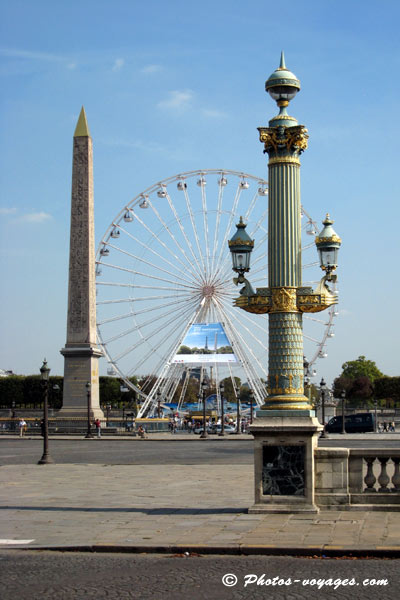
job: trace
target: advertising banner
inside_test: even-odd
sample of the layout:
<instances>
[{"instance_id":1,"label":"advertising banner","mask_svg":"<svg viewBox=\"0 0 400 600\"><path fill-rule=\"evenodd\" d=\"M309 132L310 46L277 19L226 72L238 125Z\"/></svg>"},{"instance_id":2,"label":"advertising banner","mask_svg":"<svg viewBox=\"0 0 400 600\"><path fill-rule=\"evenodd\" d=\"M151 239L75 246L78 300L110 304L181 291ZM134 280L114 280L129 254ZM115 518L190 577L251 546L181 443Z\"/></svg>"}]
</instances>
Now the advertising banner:
<instances>
[{"instance_id":1,"label":"advertising banner","mask_svg":"<svg viewBox=\"0 0 400 600\"><path fill-rule=\"evenodd\" d=\"M235 363L237 360L223 327L222 323L196 323L192 324L176 354L172 362L186 364L229 363Z\"/></svg>"}]
</instances>

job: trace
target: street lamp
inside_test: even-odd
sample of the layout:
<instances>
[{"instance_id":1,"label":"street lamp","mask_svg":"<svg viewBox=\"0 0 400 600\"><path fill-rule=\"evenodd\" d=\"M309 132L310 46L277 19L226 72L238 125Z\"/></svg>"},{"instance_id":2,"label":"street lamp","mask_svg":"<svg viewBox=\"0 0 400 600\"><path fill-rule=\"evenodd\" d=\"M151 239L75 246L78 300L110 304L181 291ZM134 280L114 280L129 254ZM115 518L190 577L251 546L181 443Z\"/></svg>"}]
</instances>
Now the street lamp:
<instances>
[{"instance_id":1,"label":"street lamp","mask_svg":"<svg viewBox=\"0 0 400 600\"><path fill-rule=\"evenodd\" d=\"M346 433L345 428L345 404L346 394L345 390L342 390L341 395L340 393L342 404L342 429L341 433L344 434Z\"/></svg>"},{"instance_id":2,"label":"street lamp","mask_svg":"<svg viewBox=\"0 0 400 600\"><path fill-rule=\"evenodd\" d=\"M250 424L253 424L253 406L254 394L253 390L250 390L249 394L250 400Z\"/></svg>"},{"instance_id":3,"label":"street lamp","mask_svg":"<svg viewBox=\"0 0 400 600\"><path fill-rule=\"evenodd\" d=\"M157 410L158 418L160 418L160 410L161 396L161 392L159 389L157 392Z\"/></svg>"},{"instance_id":4,"label":"street lamp","mask_svg":"<svg viewBox=\"0 0 400 600\"><path fill-rule=\"evenodd\" d=\"M87 381L86 385L87 395L87 433L85 437L87 439L93 439L94 437L91 432L91 421L90 417L91 407L91 383Z\"/></svg>"},{"instance_id":5,"label":"street lamp","mask_svg":"<svg viewBox=\"0 0 400 600\"><path fill-rule=\"evenodd\" d=\"M203 430L200 436L200 439L205 439L209 436L207 436L206 425L206 394L207 384L205 380L203 380L201 384L201 390L202 394L198 396L201 398L202 396L203 408Z\"/></svg>"},{"instance_id":6,"label":"street lamp","mask_svg":"<svg viewBox=\"0 0 400 600\"><path fill-rule=\"evenodd\" d=\"M320 265L322 270L326 272L326 279L329 281L336 281L336 275L332 276L331 272L336 270L338 263L338 252L341 244L341 240L332 227L333 222L328 213L323 223L324 227L316 238L315 243L316 244L320 259Z\"/></svg>"},{"instance_id":7,"label":"street lamp","mask_svg":"<svg viewBox=\"0 0 400 600\"><path fill-rule=\"evenodd\" d=\"M43 454L41 458L38 462L38 464L50 464L54 463L53 459L49 456L48 439L48 389L50 368L48 366L45 358L40 369L41 377L41 381L43 389L44 395L44 412L42 433L43 437Z\"/></svg>"},{"instance_id":8,"label":"street lamp","mask_svg":"<svg viewBox=\"0 0 400 600\"><path fill-rule=\"evenodd\" d=\"M240 419L240 389L236 387L233 389L235 389L237 405L237 409L236 430L236 434L239 434L240 432L240 424L241 426Z\"/></svg>"},{"instance_id":9,"label":"street lamp","mask_svg":"<svg viewBox=\"0 0 400 600\"><path fill-rule=\"evenodd\" d=\"M375 418L374 427L374 431L376 434L378 430L377 423L377 405L378 401L376 397L374 400L374 406Z\"/></svg>"},{"instance_id":10,"label":"street lamp","mask_svg":"<svg viewBox=\"0 0 400 600\"><path fill-rule=\"evenodd\" d=\"M224 393L225 389L223 381L220 383L220 387L221 407L221 430L219 434L219 436L223 436L225 435L224 428L224 422L225 418L224 409Z\"/></svg>"},{"instance_id":11,"label":"street lamp","mask_svg":"<svg viewBox=\"0 0 400 600\"><path fill-rule=\"evenodd\" d=\"M320 384L321 405L322 407L322 421L323 429L321 433L320 438L326 438L328 437L325 430L325 403L326 387L326 383L324 379L325 378L322 378Z\"/></svg>"}]
</instances>

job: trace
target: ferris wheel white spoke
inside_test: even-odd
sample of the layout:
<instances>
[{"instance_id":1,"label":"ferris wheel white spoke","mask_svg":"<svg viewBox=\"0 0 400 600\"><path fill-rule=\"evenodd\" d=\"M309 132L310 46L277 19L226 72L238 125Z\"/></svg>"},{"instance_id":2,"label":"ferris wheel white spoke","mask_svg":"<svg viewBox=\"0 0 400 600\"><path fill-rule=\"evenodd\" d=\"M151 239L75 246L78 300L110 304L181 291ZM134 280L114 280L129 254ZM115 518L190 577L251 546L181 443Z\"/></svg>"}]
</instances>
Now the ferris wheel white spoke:
<instances>
[{"instance_id":1,"label":"ferris wheel white spoke","mask_svg":"<svg viewBox=\"0 0 400 600\"><path fill-rule=\"evenodd\" d=\"M246 330L254 336L254 330L259 330L264 336L268 329L268 323L265 317L263 319L263 315L258 315L259 318L253 321L244 310L240 317L241 321L248 323L251 328ZM224 303L223 305L224 309L233 319L237 319L237 315L233 312L230 306ZM268 351L268 346L260 341L256 338L264 350Z\"/></svg>"},{"instance_id":2,"label":"ferris wheel white spoke","mask_svg":"<svg viewBox=\"0 0 400 600\"><path fill-rule=\"evenodd\" d=\"M210 276L215 270L215 262L217 254L218 249L218 245L219 233L221 219L223 198L224 191L225 187L223 177L223 173L221 173L221 177L218 184L218 199L216 215L216 222L215 226L213 247L212 256L212 263Z\"/></svg>"},{"instance_id":3,"label":"ferris wheel white spoke","mask_svg":"<svg viewBox=\"0 0 400 600\"><path fill-rule=\"evenodd\" d=\"M132 269L127 268L116 265L109 263L101 263L105 266L109 268L114 269L125 272L144 277L144 278L148 278L167 283L176 284L175 281L153 275ZM184 287L188 289L196 289L193 283L192 285L180 284ZM140 287L135 285L134 285L131 287ZM168 289L170 288L165 288Z\"/></svg>"},{"instance_id":4,"label":"ferris wheel white spoke","mask_svg":"<svg viewBox=\"0 0 400 600\"><path fill-rule=\"evenodd\" d=\"M159 334L159 330L156 330L150 333L152 334L144 337L137 343L128 348L123 352L118 355L114 360L117 362L137 348L151 339L156 335ZM140 367L147 358L153 354L154 350L150 350L149 354L139 363L136 365L136 369L140 368ZM176 315L174 318L170 320L163 325L164 329L165 329L170 325L176 322ZM186 316L190 314L192 310L188 310L182 317L181 321L178 322L179 324L185 320ZM168 332L164 338L162 338L160 344L170 337L171 333L168 329Z\"/></svg>"},{"instance_id":5,"label":"ferris wheel white spoke","mask_svg":"<svg viewBox=\"0 0 400 600\"><path fill-rule=\"evenodd\" d=\"M209 241L208 220L207 201L206 192L206 188L205 184L202 184L201 187L202 207L203 215L204 238L205 248L205 252L206 256L205 258L207 266L207 276L210 277L210 256Z\"/></svg>"},{"instance_id":6,"label":"ferris wheel white spoke","mask_svg":"<svg viewBox=\"0 0 400 600\"><path fill-rule=\"evenodd\" d=\"M246 355L242 351L242 347L245 347L249 351L253 358L253 359L259 366L264 373L265 367L259 362L258 358L254 353L247 343L243 338L238 331L233 325L228 313L224 309L224 307L218 303L219 308L226 326L230 332L232 344L234 340L239 340L239 343L235 343L235 347L234 351L238 353L238 356L249 373L254 373L253 378L254 376L257 380L257 376L252 365L247 359Z\"/></svg>"},{"instance_id":7,"label":"ferris wheel white spoke","mask_svg":"<svg viewBox=\"0 0 400 600\"><path fill-rule=\"evenodd\" d=\"M256 338L256 340L261 347L266 351L264 352L268 352L268 346L262 342L259 338ZM247 327L241 323L242 328L250 335L254 337L255 337L253 331L252 331ZM225 308L227 315L228 315L234 319L235 319L235 315L230 310ZM265 329L264 331L260 328L263 333L265 333ZM251 325L253 325L253 323L251 320Z\"/></svg>"},{"instance_id":8,"label":"ferris wheel white spoke","mask_svg":"<svg viewBox=\"0 0 400 600\"><path fill-rule=\"evenodd\" d=\"M200 243L197 231L197 227L195 225L193 212L192 207L187 189L187 185L188 184L184 183L183 191L190 220L191 223L196 245L200 260L203 276L205 276L206 270L205 264L203 258L203 252L200 246Z\"/></svg>"},{"instance_id":9,"label":"ferris wheel white spoke","mask_svg":"<svg viewBox=\"0 0 400 600\"><path fill-rule=\"evenodd\" d=\"M110 247L117 251L146 265L149 266L158 271L160 271L187 283L187 284L192 285L194 281L187 280L189 279L184 278L177 274L169 271L141 257L135 255L129 252L111 244L109 244L109 248ZM107 263L103 263L102 262L103 266L107 266Z\"/></svg>"},{"instance_id":10,"label":"ferris wheel white spoke","mask_svg":"<svg viewBox=\"0 0 400 600\"><path fill-rule=\"evenodd\" d=\"M201 266L195 253L189 238L186 233L185 229L179 216L168 192L166 192L166 197L169 204L170 208L173 213L177 223L186 242L188 247L197 267L197 271L198 276L202 277Z\"/></svg>"},{"instance_id":11,"label":"ferris wheel white spoke","mask_svg":"<svg viewBox=\"0 0 400 600\"><path fill-rule=\"evenodd\" d=\"M136 317L142 314L145 314L171 306L171 303L167 303L165 304L161 304L154 306L149 307L145 309L137 311L131 311L122 315L117 316L102 320L98 322L98 327L107 323L114 322L128 318ZM174 304L174 308L186 302L186 298L181 300L175 300ZM143 326L143 324L140 325Z\"/></svg>"},{"instance_id":12,"label":"ferris wheel white spoke","mask_svg":"<svg viewBox=\"0 0 400 600\"><path fill-rule=\"evenodd\" d=\"M243 216L245 222L247 223L251 217L252 213L255 208L258 197L258 189L256 188L255 192L254 192L247 209Z\"/></svg>"},{"instance_id":13,"label":"ferris wheel white spoke","mask_svg":"<svg viewBox=\"0 0 400 600\"><path fill-rule=\"evenodd\" d=\"M178 332L178 326L184 325L190 317L188 316L194 313L189 311L185 313L175 326L174 333ZM145 362L153 355L154 351L151 349L147 355L138 363L134 366L136 370L140 368L144 362ZM162 345L166 340L170 339L171 335L169 329L167 333L157 344ZM156 332L151 336L142 340L141 340L140 344L143 343L155 335ZM172 319L166 326L170 324L176 322ZM119 360L120 356L119 358L115 360ZM133 372L133 369L130 371ZM130 352L131 350L127 351Z\"/></svg>"},{"instance_id":14,"label":"ferris wheel white spoke","mask_svg":"<svg viewBox=\"0 0 400 600\"><path fill-rule=\"evenodd\" d=\"M161 314L156 317L154 317L148 321L143 322L136 326L118 334L118 335L114 336L110 338L104 342L106 345L111 343L135 332L140 328L143 329L149 325L153 325L158 322L163 320L167 316L171 314L176 315L176 310L174 306L173 308ZM170 307L170 304L167 306Z\"/></svg>"},{"instance_id":15,"label":"ferris wheel white spoke","mask_svg":"<svg viewBox=\"0 0 400 600\"><path fill-rule=\"evenodd\" d=\"M167 253L177 260L183 267L189 271L194 275L195 271L194 272L192 268L193 264L192 262L183 249L177 242L177 241L166 224L165 226L165 230L170 238L174 243L185 260L183 262L169 247L166 243L164 243L160 236L156 235L137 215L136 217L137 219L148 233L165 249ZM194 263L197 265L197 258ZM201 272L197 273L200 277Z\"/></svg>"},{"instance_id":16,"label":"ferris wheel white spoke","mask_svg":"<svg viewBox=\"0 0 400 600\"><path fill-rule=\"evenodd\" d=\"M149 296L143 297L128 297L110 300L99 301L95 303L98 306L106 305L110 304L129 303L141 301L148 301L166 299L176 299L177 297L182 298L189 298L193 296L191 292L182 293L182 289L181 291L178 287L176 291L181 293L178 297L176 294L166 295ZM158 290L160 288L155 288ZM169 290L172 288L168 288Z\"/></svg>"},{"instance_id":17,"label":"ferris wheel white spoke","mask_svg":"<svg viewBox=\"0 0 400 600\"><path fill-rule=\"evenodd\" d=\"M160 260L168 265L173 268L176 272L180 273L182 272L177 262L191 273L195 277L197 278L198 274L188 268L188 264L181 261L178 258L175 254L172 254L176 262L172 262L166 258L166 256L161 254L157 252L149 245L144 243L140 240L134 236L128 231L121 227L119 227L120 231L124 232L128 237L145 249L146 253L149 252L156 256L158 260ZM142 223L137 216L136 220ZM157 242L161 243L159 239L156 237ZM166 245L161 244L164 249ZM110 243L106 244L110 246Z\"/></svg>"},{"instance_id":18,"label":"ferris wheel white spoke","mask_svg":"<svg viewBox=\"0 0 400 600\"><path fill-rule=\"evenodd\" d=\"M258 358L240 333L237 329L235 329L230 318L229 313L225 311L221 306L221 311L224 316L225 320L229 325L230 329L235 332L234 334L236 338L240 340L241 344L247 349L255 361L264 372L265 367L259 362ZM237 351L241 352L240 347L240 343L238 346L239 350ZM242 358L243 361L243 355Z\"/></svg>"},{"instance_id":19,"label":"ferris wheel white spoke","mask_svg":"<svg viewBox=\"0 0 400 600\"><path fill-rule=\"evenodd\" d=\"M312 267L320 265L318 261L313 261L315 262L304 264L303 265L303 269L309 268Z\"/></svg>"}]
</instances>

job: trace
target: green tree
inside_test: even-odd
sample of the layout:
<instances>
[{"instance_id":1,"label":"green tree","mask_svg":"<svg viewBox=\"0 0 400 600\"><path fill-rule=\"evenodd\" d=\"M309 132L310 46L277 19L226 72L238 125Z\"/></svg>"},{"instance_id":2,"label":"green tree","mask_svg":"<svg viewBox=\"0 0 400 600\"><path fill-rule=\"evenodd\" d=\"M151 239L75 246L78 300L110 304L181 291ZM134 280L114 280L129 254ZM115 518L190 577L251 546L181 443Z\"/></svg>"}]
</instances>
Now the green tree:
<instances>
[{"instance_id":1,"label":"green tree","mask_svg":"<svg viewBox=\"0 0 400 600\"><path fill-rule=\"evenodd\" d=\"M340 377L342 377L353 380L359 377L367 376L369 379L372 384L377 378L383 377L383 373L379 370L374 361L367 360L365 356L361 355L356 360L350 361L345 362L342 366L343 371Z\"/></svg>"},{"instance_id":2,"label":"green tree","mask_svg":"<svg viewBox=\"0 0 400 600\"><path fill-rule=\"evenodd\" d=\"M374 384L375 388L375 394L376 398L380 399L385 401L385 405L391 405L398 406L400 402L400 377L391 377L385 376L375 380Z\"/></svg>"}]
</instances>

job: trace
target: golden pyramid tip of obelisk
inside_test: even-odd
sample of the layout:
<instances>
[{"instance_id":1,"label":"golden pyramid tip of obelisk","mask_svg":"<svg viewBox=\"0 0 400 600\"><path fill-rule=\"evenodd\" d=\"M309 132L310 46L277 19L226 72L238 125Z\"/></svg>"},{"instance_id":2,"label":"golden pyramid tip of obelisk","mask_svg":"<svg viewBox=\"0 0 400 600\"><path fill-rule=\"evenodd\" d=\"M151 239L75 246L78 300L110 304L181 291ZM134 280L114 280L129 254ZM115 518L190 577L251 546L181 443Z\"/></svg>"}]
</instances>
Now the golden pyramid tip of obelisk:
<instances>
[{"instance_id":1,"label":"golden pyramid tip of obelisk","mask_svg":"<svg viewBox=\"0 0 400 600\"><path fill-rule=\"evenodd\" d=\"M85 110L83 106L82 107L76 127L74 134L74 137L90 137L89 129L88 127Z\"/></svg>"}]
</instances>

